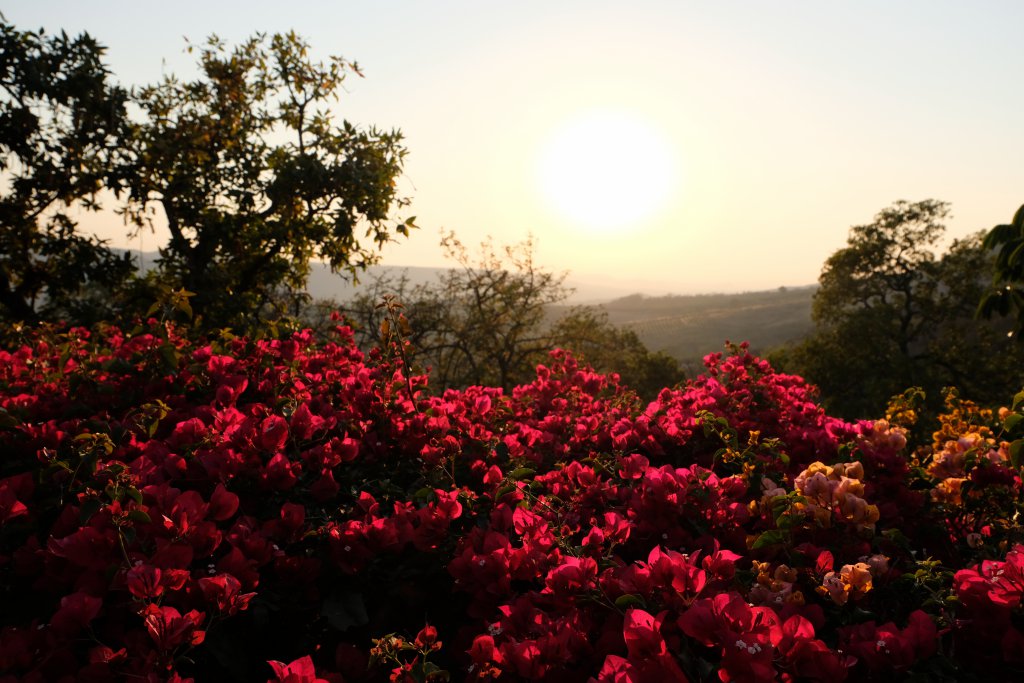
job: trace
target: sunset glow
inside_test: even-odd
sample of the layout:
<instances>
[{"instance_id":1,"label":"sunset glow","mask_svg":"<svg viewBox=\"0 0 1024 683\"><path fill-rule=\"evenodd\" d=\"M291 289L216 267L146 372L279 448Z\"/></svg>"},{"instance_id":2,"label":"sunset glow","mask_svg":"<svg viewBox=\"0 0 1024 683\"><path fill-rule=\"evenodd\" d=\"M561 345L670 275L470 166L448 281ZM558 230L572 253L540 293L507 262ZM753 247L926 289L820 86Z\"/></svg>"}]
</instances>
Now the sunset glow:
<instances>
[{"instance_id":1,"label":"sunset glow","mask_svg":"<svg viewBox=\"0 0 1024 683\"><path fill-rule=\"evenodd\" d=\"M668 139L658 130L638 116L617 111L593 111L570 118L552 131L542 148L537 165L537 180L539 191L548 205L579 228L609 232L635 228L666 205L678 180L677 166Z\"/></svg>"},{"instance_id":2,"label":"sunset glow","mask_svg":"<svg viewBox=\"0 0 1024 683\"><path fill-rule=\"evenodd\" d=\"M334 54L358 61L365 78L350 78L330 114L358 126L402 131L409 152L398 188L421 229L384 246L383 263L394 266L448 267L438 231L453 229L464 243L515 243L534 235L539 262L580 279L607 284L613 272L619 293L732 292L814 284L828 256L844 244L849 230L895 200L941 199L953 205L948 237L957 239L1005 221L1021 201L1019 163L1024 147L1019 119L1024 93L1013 86L1024 66L1016 30L1024 23L1024 3L889 2L831 3L789 0L779 3L643 0L633 3L485 3L451 0L428 3L250 3L242 13L233 4L190 1L160 5L116 0L100 13L88 2L39 0L8 3L4 17L22 27L90 33L106 46L105 61L124 87L143 87L169 75L191 79L196 55L186 53L183 35L199 46L210 33L234 45L256 32L292 30L309 39L317 60ZM153 252L170 237L162 214L154 218L155 233L135 234L115 213L119 199L102 195L103 212L83 212L79 225L118 247Z\"/></svg>"}]
</instances>

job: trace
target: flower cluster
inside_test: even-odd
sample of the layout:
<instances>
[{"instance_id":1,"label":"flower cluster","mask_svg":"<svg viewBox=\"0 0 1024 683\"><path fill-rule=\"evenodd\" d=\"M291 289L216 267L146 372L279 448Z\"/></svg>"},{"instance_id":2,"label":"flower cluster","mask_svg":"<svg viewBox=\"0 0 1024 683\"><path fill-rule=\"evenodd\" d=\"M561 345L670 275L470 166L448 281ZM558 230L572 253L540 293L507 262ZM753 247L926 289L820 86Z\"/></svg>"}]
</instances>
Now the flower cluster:
<instances>
[{"instance_id":1,"label":"flower cluster","mask_svg":"<svg viewBox=\"0 0 1024 683\"><path fill-rule=\"evenodd\" d=\"M707 358L707 373L644 404L630 391L557 350L532 382L508 392L483 386L432 394L392 348L361 354L344 326L332 343L316 343L308 332L267 339L193 339L179 329L152 321L129 332L112 327L25 332L0 358L0 682L74 680L358 682L363 681L785 681L1024 675L1021 599L1024 583L1016 425L1024 416L1016 406L971 422L963 404L952 405L934 444L914 448L901 428L882 421L847 422L826 415L803 379L778 373L742 346Z\"/></svg>"},{"instance_id":2,"label":"flower cluster","mask_svg":"<svg viewBox=\"0 0 1024 683\"><path fill-rule=\"evenodd\" d=\"M815 524L829 528L834 522L851 524L858 530L871 532L879 518L878 508L864 500L864 468L861 462L837 463L830 467L821 462L815 462L798 474L793 483L795 491L804 498L808 513L813 517Z\"/></svg>"}]
</instances>

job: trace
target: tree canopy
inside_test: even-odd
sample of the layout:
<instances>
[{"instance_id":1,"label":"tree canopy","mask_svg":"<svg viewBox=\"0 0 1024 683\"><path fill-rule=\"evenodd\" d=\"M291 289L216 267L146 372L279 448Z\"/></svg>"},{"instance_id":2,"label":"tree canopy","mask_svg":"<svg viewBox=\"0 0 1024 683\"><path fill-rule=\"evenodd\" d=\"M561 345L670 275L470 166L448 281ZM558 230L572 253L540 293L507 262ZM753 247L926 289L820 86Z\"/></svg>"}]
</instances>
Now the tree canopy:
<instances>
[{"instance_id":1,"label":"tree canopy","mask_svg":"<svg viewBox=\"0 0 1024 683\"><path fill-rule=\"evenodd\" d=\"M379 343L378 332L388 312L378 304L388 294L401 303L409 322L405 338L410 342L415 363L431 370L431 383L440 388L462 388L473 385L492 385L509 389L534 377L536 365L547 362L549 351L557 347L568 349L601 372L618 372L626 385L648 396L683 379L677 362L666 354L649 352L633 332L616 328L598 308L566 305L571 290L564 285L565 275L546 270L535 262L533 240L497 248L491 240L482 243L476 257L450 231L442 236L442 245L455 265L436 282L410 286L405 278L380 279L368 290L343 306L359 328L361 345L368 349Z\"/></svg>"},{"instance_id":2,"label":"tree canopy","mask_svg":"<svg viewBox=\"0 0 1024 683\"><path fill-rule=\"evenodd\" d=\"M125 138L127 92L113 84L102 60L104 48L86 33L73 37L18 30L0 17L0 319L29 321L64 316L79 319L86 317L86 309L105 311L103 292L124 282L134 268L127 257L110 252L101 241L76 231L75 210L100 208L95 197L101 188L117 188Z\"/></svg>"},{"instance_id":3,"label":"tree canopy","mask_svg":"<svg viewBox=\"0 0 1024 683\"><path fill-rule=\"evenodd\" d=\"M413 219L397 220L391 214L407 204L396 188L406 153L400 132L359 128L346 121L336 126L328 106L338 98L345 78L360 74L357 64L334 56L324 63L311 59L308 44L294 33L256 36L231 49L214 36L199 50L199 78L185 83L172 76L139 91L136 98L145 115L133 129L130 161L126 168L129 192L126 213L140 229L153 219L157 209L165 216L171 237L158 262L161 279L195 293L192 306L196 313L224 324L239 324L268 312L285 295L301 292L311 258L324 258L334 269L354 271L376 260L375 248L413 227Z\"/></svg>"},{"instance_id":4,"label":"tree canopy","mask_svg":"<svg viewBox=\"0 0 1024 683\"><path fill-rule=\"evenodd\" d=\"M949 213L948 204L933 199L917 202L899 201L878 213L872 223L851 228L847 246L835 252L824 265L813 309L816 332L781 358L785 366L818 384L827 405L846 417L863 417L880 412L891 397L914 385L924 388L931 401L940 401L943 386L958 385L968 398L992 402L1019 388L1022 377L1020 357L1006 336L1006 326L999 321L979 322L972 315L992 273L993 261L980 233L955 241L943 256L936 253Z\"/></svg>"}]
</instances>

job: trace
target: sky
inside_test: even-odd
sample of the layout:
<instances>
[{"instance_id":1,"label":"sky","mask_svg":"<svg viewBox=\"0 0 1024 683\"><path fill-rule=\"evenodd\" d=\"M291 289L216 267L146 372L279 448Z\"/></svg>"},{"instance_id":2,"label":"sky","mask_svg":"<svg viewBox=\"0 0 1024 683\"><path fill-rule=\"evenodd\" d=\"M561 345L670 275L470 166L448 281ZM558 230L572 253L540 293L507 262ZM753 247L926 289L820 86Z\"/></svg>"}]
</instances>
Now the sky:
<instances>
[{"instance_id":1,"label":"sky","mask_svg":"<svg viewBox=\"0 0 1024 683\"><path fill-rule=\"evenodd\" d=\"M179 2L20 0L1 10L17 28L88 33L107 46L106 62L118 81L127 86L155 83L163 75L194 76L194 57L184 54L185 38L197 43L214 33L234 45L254 33L295 31L310 41L315 56L339 55L358 62L366 78L348 80L336 115L359 125L401 129L409 152L401 185L421 229L382 253L386 265L445 266L439 231L451 230L469 247L491 236L500 245L535 238L537 263L581 281L650 294L748 291L814 283L827 256L845 245L848 232L896 200L940 199L951 203L950 240L1008 221L1024 199L1024 145L1021 30L1024 4L1013 0L864 2L585 0L493 2L442 0ZM153 250L164 237L159 233L128 240L118 218L105 213L82 222L118 246Z\"/></svg>"}]
</instances>

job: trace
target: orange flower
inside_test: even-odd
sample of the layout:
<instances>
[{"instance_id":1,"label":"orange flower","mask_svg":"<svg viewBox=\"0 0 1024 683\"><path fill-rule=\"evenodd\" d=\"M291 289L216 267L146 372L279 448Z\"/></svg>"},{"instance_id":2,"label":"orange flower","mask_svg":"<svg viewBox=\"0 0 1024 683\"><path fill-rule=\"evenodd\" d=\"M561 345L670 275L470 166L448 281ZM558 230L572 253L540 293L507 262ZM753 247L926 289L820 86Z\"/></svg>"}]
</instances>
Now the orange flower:
<instances>
[{"instance_id":1,"label":"orange flower","mask_svg":"<svg viewBox=\"0 0 1024 683\"><path fill-rule=\"evenodd\" d=\"M864 594L871 590L872 586L872 579L871 568L868 564L861 562L851 565L847 564L842 567L840 574L844 582L850 586L852 592L859 594Z\"/></svg>"},{"instance_id":2,"label":"orange flower","mask_svg":"<svg viewBox=\"0 0 1024 683\"><path fill-rule=\"evenodd\" d=\"M872 578L869 564L861 562L852 565L848 564L843 566L839 572L830 571L824 577L821 585L816 589L820 594L829 596L835 604L842 606L851 598L858 599L872 589Z\"/></svg>"},{"instance_id":3,"label":"orange flower","mask_svg":"<svg viewBox=\"0 0 1024 683\"><path fill-rule=\"evenodd\" d=\"M954 505L962 505L961 487L966 478L957 478L951 477L943 480L932 490L931 495L933 501L943 503Z\"/></svg>"}]
</instances>

